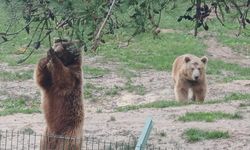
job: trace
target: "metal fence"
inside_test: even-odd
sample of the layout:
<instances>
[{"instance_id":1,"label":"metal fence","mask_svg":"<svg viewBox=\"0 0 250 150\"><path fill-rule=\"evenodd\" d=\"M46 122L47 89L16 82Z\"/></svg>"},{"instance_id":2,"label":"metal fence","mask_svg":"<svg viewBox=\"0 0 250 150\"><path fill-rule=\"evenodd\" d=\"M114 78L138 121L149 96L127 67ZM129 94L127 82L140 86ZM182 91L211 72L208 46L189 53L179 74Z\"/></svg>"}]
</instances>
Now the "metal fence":
<instances>
[{"instance_id":1,"label":"metal fence","mask_svg":"<svg viewBox=\"0 0 250 150\"><path fill-rule=\"evenodd\" d=\"M136 141L129 138L128 141L116 142L112 142L101 140L96 139L98 138L86 137L80 140L72 137L52 136L44 136L40 134L33 133L17 132L9 131L5 130L7 131L0 131L0 150L41 150L39 149L46 150L80 150L78 149L85 150L130 150L135 149L136 143ZM55 147L51 146L51 143L56 143L57 147ZM46 139L48 140L43 140ZM46 145L45 147L43 146Z\"/></svg>"},{"instance_id":2,"label":"metal fence","mask_svg":"<svg viewBox=\"0 0 250 150\"><path fill-rule=\"evenodd\" d=\"M79 139L71 138L72 137L52 136L42 136L44 135L28 132L17 132L11 131L5 130L7 131L0 131L0 150L54 150L135 150L136 148L137 140L134 138L130 138L129 137L127 141L116 141L118 142L111 141L113 142L98 139L93 137L86 137L80 140L80 147L72 146L79 142ZM59 142L60 140L63 144L63 146L55 148L46 146L50 145L45 142L46 147L41 146L43 142L42 138L50 139L50 142L53 138L53 140ZM152 145L147 145L144 147L139 149L144 150L163 150L160 148L155 147L157 146ZM69 141L70 140L72 145L69 145Z\"/></svg>"}]
</instances>

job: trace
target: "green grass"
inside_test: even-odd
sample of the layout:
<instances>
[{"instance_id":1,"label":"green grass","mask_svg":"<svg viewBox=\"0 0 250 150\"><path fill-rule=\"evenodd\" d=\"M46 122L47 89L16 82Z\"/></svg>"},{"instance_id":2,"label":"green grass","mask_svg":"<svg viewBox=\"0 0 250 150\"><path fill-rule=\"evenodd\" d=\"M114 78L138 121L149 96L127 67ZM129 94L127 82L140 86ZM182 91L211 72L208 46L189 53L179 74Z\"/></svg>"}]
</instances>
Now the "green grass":
<instances>
[{"instance_id":1,"label":"green grass","mask_svg":"<svg viewBox=\"0 0 250 150\"><path fill-rule=\"evenodd\" d=\"M134 110L136 110L146 108L158 108L175 107L180 107L188 105L197 104L196 102L189 102L185 104L183 104L175 100L159 100L161 101L157 101L149 103L136 105L130 105L118 107L117 106L116 111L123 112ZM211 104L224 103L239 100L250 100L250 94L246 93L230 93L223 98L224 99L216 100L204 100L206 101L202 104L199 103L199 105L207 104ZM239 117L241 116L236 116L239 114L235 114L235 118Z\"/></svg>"},{"instance_id":2,"label":"green grass","mask_svg":"<svg viewBox=\"0 0 250 150\"><path fill-rule=\"evenodd\" d=\"M104 56L109 59L113 61L118 61L123 63L123 65L135 70L142 69L153 69L158 70L171 71L173 60L178 56L183 54L190 53L199 56L205 55L205 46L197 39L190 35L182 33L176 33L174 34L170 33L162 35L157 39L153 39L151 35L146 33L136 36L134 41L126 48L116 48L118 41L109 42L99 48L99 54ZM250 70L250 67L243 67L237 64L228 63L220 60L211 59L208 63L207 74L215 75L219 75L225 82L236 80L249 80L250 78L249 74ZM225 77L224 71L232 73L226 76ZM123 71L123 73L129 74L126 76L131 76L130 74Z\"/></svg>"},{"instance_id":3,"label":"green grass","mask_svg":"<svg viewBox=\"0 0 250 150\"><path fill-rule=\"evenodd\" d=\"M243 117L237 113L233 114L221 112L189 112L184 115L178 118L179 121L187 122L194 121L198 121L213 122L220 119L240 119Z\"/></svg>"},{"instance_id":4,"label":"green grass","mask_svg":"<svg viewBox=\"0 0 250 150\"><path fill-rule=\"evenodd\" d=\"M220 42L227 46L231 47L234 51L242 54L248 56L250 56L250 44L248 38L249 40L249 36L240 36L236 38L237 37L234 37L226 35L220 35L219 42Z\"/></svg>"},{"instance_id":5,"label":"green grass","mask_svg":"<svg viewBox=\"0 0 250 150\"><path fill-rule=\"evenodd\" d=\"M86 65L83 67L83 71L84 75L97 77L98 76L102 76L108 73L110 72L108 71L110 70L96 67L91 67Z\"/></svg>"},{"instance_id":6,"label":"green grass","mask_svg":"<svg viewBox=\"0 0 250 150\"><path fill-rule=\"evenodd\" d=\"M180 106L184 105L176 101L167 101L161 100L163 101L158 101L144 104L136 105L130 105L118 107L117 106L116 111L120 112L124 112L132 110L137 110L143 108L159 108L174 107Z\"/></svg>"},{"instance_id":7,"label":"green grass","mask_svg":"<svg viewBox=\"0 0 250 150\"><path fill-rule=\"evenodd\" d=\"M130 82L132 81L129 81L124 84L126 85L121 87L115 86L113 87L105 90L105 95L113 96L118 95L120 91L124 91L124 90L137 95L144 95L146 92L146 90L144 86L142 85L135 85Z\"/></svg>"},{"instance_id":8,"label":"green grass","mask_svg":"<svg viewBox=\"0 0 250 150\"><path fill-rule=\"evenodd\" d=\"M120 76L126 78L127 80L131 80L131 78L139 76L135 73L137 72L133 70L131 70L127 67L123 65L124 66L122 66L118 68L117 67L116 73Z\"/></svg>"},{"instance_id":9,"label":"green grass","mask_svg":"<svg viewBox=\"0 0 250 150\"><path fill-rule=\"evenodd\" d=\"M29 70L25 71L19 71L15 72L3 71L0 72L0 80L5 81L21 80L25 80L32 79L33 75L34 70L33 72L33 70Z\"/></svg>"},{"instance_id":10,"label":"green grass","mask_svg":"<svg viewBox=\"0 0 250 150\"><path fill-rule=\"evenodd\" d=\"M133 85L131 82L133 81L128 81L127 83L126 81L125 87L124 85L123 89L131 93L134 93L138 95L143 95L147 92L146 91L145 87L141 84L142 85Z\"/></svg>"},{"instance_id":11,"label":"green grass","mask_svg":"<svg viewBox=\"0 0 250 150\"><path fill-rule=\"evenodd\" d=\"M106 89L105 90L105 95L107 96L111 96L111 97L115 96L119 94L119 92L123 90L121 87L116 86Z\"/></svg>"},{"instance_id":12,"label":"green grass","mask_svg":"<svg viewBox=\"0 0 250 150\"><path fill-rule=\"evenodd\" d=\"M128 83L126 83L124 87L123 85L122 87L114 85L113 87L104 87L92 84L93 83L86 83L84 86L84 98L88 99L94 102L96 102L98 100L103 99L103 96L109 96L113 97L120 94L121 91L127 91L131 93L134 93L138 95L144 95L146 93L145 88L143 85L134 85L130 82Z\"/></svg>"},{"instance_id":13,"label":"green grass","mask_svg":"<svg viewBox=\"0 0 250 150\"><path fill-rule=\"evenodd\" d=\"M241 34L240 36L236 36L237 33L238 35L239 26L237 18L238 14L237 12L234 12L230 14L226 14L226 17L225 26L221 26L217 19L212 19L209 23L211 31L218 33L217 34L217 40L224 45L232 48L235 52L239 52L243 54L248 54L249 57L250 53L249 45L250 46L249 42L248 38L249 39L250 32L249 28L243 29Z\"/></svg>"},{"instance_id":14,"label":"green grass","mask_svg":"<svg viewBox=\"0 0 250 150\"><path fill-rule=\"evenodd\" d=\"M204 140L219 139L225 139L230 137L229 133L227 132L215 130L207 131L199 129L198 129L193 128L189 129L184 132L184 136L187 140L189 142L196 142Z\"/></svg>"},{"instance_id":15,"label":"green grass","mask_svg":"<svg viewBox=\"0 0 250 150\"><path fill-rule=\"evenodd\" d=\"M184 15L186 9L190 6L190 2L184 0L176 3L176 8L172 10L171 11L172 5L168 5L168 9L169 8L167 12L163 12L163 16L162 19L160 23L160 27L163 28L167 28L167 29L171 28L171 29L187 31L188 32L194 28L195 23L192 21L182 20L184 21L178 22L177 23L177 18L178 20L179 16Z\"/></svg>"},{"instance_id":16,"label":"green grass","mask_svg":"<svg viewBox=\"0 0 250 150\"><path fill-rule=\"evenodd\" d=\"M93 84L89 83L86 83L84 86L84 98L89 99L92 101L95 101L93 102L97 101L98 97L97 95L96 97L96 93L102 94L101 93L101 91L105 88L103 87L97 86ZM101 95L98 96L101 97Z\"/></svg>"},{"instance_id":17,"label":"green grass","mask_svg":"<svg viewBox=\"0 0 250 150\"><path fill-rule=\"evenodd\" d=\"M7 99L9 100L0 101L0 116L13 115L11 114L20 113L28 114L35 113L40 113L39 105L40 107L40 105L38 101L34 100L15 99Z\"/></svg>"},{"instance_id":18,"label":"green grass","mask_svg":"<svg viewBox=\"0 0 250 150\"><path fill-rule=\"evenodd\" d=\"M102 55L109 59L121 62L126 65L133 69L146 69L167 70L171 70L172 64L175 58L180 55L188 53L194 54L200 56L204 55L204 45L199 42L199 40L190 35L178 33L172 34L173 33L159 35L161 36L157 39L153 39L152 33L144 33L135 37L134 41L126 48L117 48L117 43L118 45L120 38L109 42L102 46L98 50L100 55Z\"/></svg>"},{"instance_id":19,"label":"green grass","mask_svg":"<svg viewBox=\"0 0 250 150\"><path fill-rule=\"evenodd\" d=\"M249 80L250 78L249 74L250 70L250 67L242 67L239 65L238 64L226 63L220 60L213 60L208 62L207 73L210 74L217 75L221 75L223 77L224 81L228 82L234 80ZM226 76L222 74L223 71L227 71L231 73Z\"/></svg>"},{"instance_id":20,"label":"green grass","mask_svg":"<svg viewBox=\"0 0 250 150\"><path fill-rule=\"evenodd\" d=\"M235 100L250 100L250 93L231 93L229 94L224 97L225 102L226 101Z\"/></svg>"}]
</instances>

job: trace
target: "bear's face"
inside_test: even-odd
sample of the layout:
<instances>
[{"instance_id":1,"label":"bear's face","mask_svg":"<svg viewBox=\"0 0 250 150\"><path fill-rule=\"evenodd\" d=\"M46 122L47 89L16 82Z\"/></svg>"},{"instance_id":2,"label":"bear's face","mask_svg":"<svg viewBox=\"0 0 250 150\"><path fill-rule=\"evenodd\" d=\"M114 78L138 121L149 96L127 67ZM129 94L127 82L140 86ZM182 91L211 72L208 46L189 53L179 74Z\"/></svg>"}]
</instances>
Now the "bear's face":
<instances>
[{"instance_id":1,"label":"bear's face","mask_svg":"<svg viewBox=\"0 0 250 150\"><path fill-rule=\"evenodd\" d=\"M65 66L71 65L72 64L79 59L80 59L80 49L76 47L77 46L73 43L66 40L62 40L64 41L55 41L54 46L53 44L53 48L55 51L56 55L62 62Z\"/></svg>"},{"instance_id":2,"label":"bear's face","mask_svg":"<svg viewBox=\"0 0 250 150\"><path fill-rule=\"evenodd\" d=\"M204 56L201 58L191 58L188 56L187 56L183 59L185 59L185 64L186 62L185 68L186 66L185 71L185 73L188 80L194 81L198 81L202 79L203 79L205 72L206 65L208 60L206 56Z\"/></svg>"}]
</instances>

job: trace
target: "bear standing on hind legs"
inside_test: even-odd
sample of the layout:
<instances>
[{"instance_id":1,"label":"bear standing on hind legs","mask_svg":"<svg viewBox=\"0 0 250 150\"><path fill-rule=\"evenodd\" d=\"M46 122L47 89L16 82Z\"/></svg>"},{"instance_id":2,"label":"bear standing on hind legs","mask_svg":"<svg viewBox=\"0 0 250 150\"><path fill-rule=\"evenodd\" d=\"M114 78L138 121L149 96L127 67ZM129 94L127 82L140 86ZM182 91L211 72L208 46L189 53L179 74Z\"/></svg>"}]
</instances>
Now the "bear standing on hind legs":
<instances>
[{"instance_id":1,"label":"bear standing on hind legs","mask_svg":"<svg viewBox=\"0 0 250 150\"><path fill-rule=\"evenodd\" d=\"M80 150L83 131L84 111L83 107L82 88L82 60L81 53L80 49L76 47L74 42L70 42L66 40L56 40L53 46L48 52L47 57L42 58L39 62L35 71L35 77L37 84L41 89L42 101L42 105L43 111L45 115L46 124L46 128L40 145L41 150L60 150L64 149L67 150L69 149Z\"/></svg>"},{"instance_id":2,"label":"bear standing on hind legs","mask_svg":"<svg viewBox=\"0 0 250 150\"><path fill-rule=\"evenodd\" d=\"M176 100L178 100L182 102L186 102L188 99L188 93L190 89L192 92L192 100L203 102L205 98L207 91L206 67L208 60L206 56L204 56L201 58L198 57L190 54L186 54L176 58L173 64L172 73L172 77L174 81L174 91Z\"/></svg>"}]
</instances>

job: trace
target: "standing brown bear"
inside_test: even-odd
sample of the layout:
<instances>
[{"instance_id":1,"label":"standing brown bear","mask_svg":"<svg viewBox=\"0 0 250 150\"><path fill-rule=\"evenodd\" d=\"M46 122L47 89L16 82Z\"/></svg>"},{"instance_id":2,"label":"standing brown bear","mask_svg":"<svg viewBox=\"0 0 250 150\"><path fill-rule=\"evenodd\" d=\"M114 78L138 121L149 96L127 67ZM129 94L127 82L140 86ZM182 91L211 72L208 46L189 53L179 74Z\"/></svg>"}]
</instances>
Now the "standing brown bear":
<instances>
[{"instance_id":1,"label":"standing brown bear","mask_svg":"<svg viewBox=\"0 0 250 150\"><path fill-rule=\"evenodd\" d=\"M42 58L39 62L35 71L35 77L37 84L41 89L42 100L42 106L45 116L46 123L46 127L44 135L41 141L41 150L60 150L64 149L67 150L69 149L80 150L83 131L84 111L83 107L82 88L82 61L81 52L79 48L77 48L74 42L70 42L66 40L55 40L53 47L48 52L47 57Z\"/></svg>"},{"instance_id":2,"label":"standing brown bear","mask_svg":"<svg viewBox=\"0 0 250 150\"><path fill-rule=\"evenodd\" d=\"M201 58L198 57L190 54L186 54L176 58L173 64L172 72L172 76L174 81L175 86L174 87L175 96L176 100L178 100L182 102L186 102L188 99L189 88L192 92L192 100L197 100L195 101L203 102L205 98L207 91L207 86L206 69L206 65L208 61L208 59L205 55Z\"/></svg>"}]
</instances>

